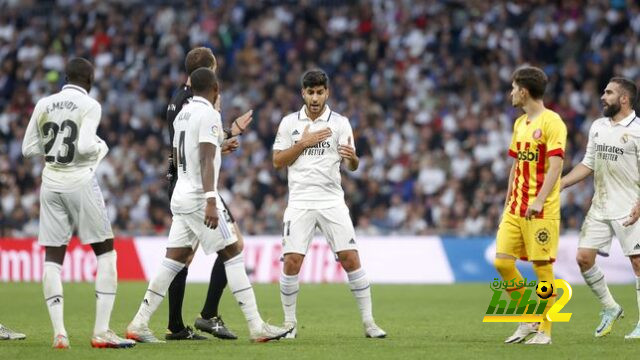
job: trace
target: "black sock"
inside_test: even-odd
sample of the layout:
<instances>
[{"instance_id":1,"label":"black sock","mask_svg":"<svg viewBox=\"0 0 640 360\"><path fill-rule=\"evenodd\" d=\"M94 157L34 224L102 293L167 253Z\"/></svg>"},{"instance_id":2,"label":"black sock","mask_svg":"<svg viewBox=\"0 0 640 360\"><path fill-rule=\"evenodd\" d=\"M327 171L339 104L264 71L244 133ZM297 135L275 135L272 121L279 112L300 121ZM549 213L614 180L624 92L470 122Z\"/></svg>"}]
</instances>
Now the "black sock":
<instances>
[{"instance_id":1,"label":"black sock","mask_svg":"<svg viewBox=\"0 0 640 360\"><path fill-rule=\"evenodd\" d=\"M218 256L213 266L206 300L201 313L202 319L209 319L218 316L218 306L224 289L227 284L227 279L225 269L224 262L220 256Z\"/></svg>"},{"instance_id":2,"label":"black sock","mask_svg":"<svg viewBox=\"0 0 640 360\"><path fill-rule=\"evenodd\" d=\"M168 329L173 333L181 332L185 327L182 316L182 307L185 291L186 280L188 272L188 268L184 267L181 271L177 273L170 286L168 291L169 307L169 320Z\"/></svg>"}]
</instances>

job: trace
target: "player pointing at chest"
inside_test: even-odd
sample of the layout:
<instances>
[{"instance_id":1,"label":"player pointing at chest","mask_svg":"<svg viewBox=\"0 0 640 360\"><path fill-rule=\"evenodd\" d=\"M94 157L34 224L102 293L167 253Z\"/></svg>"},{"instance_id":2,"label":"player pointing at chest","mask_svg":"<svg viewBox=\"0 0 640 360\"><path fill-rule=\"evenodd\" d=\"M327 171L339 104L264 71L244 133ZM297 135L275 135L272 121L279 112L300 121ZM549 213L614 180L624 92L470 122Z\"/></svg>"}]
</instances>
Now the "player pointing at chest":
<instances>
[{"instance_id":1,"label":"player pointing at chest","mask_svg":"<svg viewBox=\"0 0 640 360\"><path fill-rule=\"evenodd\" d=\"M297 325L296 312L297 294L299 290L298 274L308 248L317 228L323 233L347 274L351 290L358 303L367 337L385 337L386 333L376 325L373 318L370 285L360 261L355 240L355 234L341 185L340 165L343 160L350 172L358 169L359 161L353 146L353 134L348 119L330 109L326 102L329 96L329 79L322 70L309 70L302 76L302 94L305 104L300 110L284 117L280 124L274 145L273 163L275 168L288 167L289 202L283 218L284 224L283 239L284 267L280 278L281 298L285 315L285 328ZM288 337L296 337L296 328Z\"/></svg>"}]
</instances>

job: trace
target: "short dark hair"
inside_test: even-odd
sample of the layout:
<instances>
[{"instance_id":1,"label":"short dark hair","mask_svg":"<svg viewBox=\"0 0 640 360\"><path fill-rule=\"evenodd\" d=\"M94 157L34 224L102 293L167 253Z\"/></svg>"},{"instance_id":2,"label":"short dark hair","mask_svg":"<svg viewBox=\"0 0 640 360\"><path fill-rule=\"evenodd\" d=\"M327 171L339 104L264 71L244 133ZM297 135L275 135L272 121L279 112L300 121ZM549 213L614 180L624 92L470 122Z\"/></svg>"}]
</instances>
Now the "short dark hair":
<instances>
[{"instance_id":1,"label":"short dark hair","mask_svg":"<svg viewBox=\"0 0 640 360\"><path fill-rule=\"evenodd\" d=\"M609 82L612 83L616 83L629 98L631 103L631 108L634 108L637 96L638 91L635 82L629 79L622 77L612 77Z\"/></svg>"},{"instance_id":2,"label":"short dark hair","mask_svg":"<svg viewBox=\"0 0 640 360\"><path fill-rule=\"evenodd\" d=\"M191 75L196 69L204 67L206 68L210 68L217 64L216 59L211 50L211 49L204 47L198 47L189 51L185 59L185 67L187 74Z\"/></svg>"},{"instance_id":3,"label":"short dark hair","mask_svg":"<svg viewBox=\"0 0 640 360\"><path fill-rule=\"evenodd\" d=\"M65 68L66 78L69 83L73 83L91 85L93 79L93 75L94 69L92 64L87 59L79 57L75 57L68 61Z\"/></svg>"},{"instance_id":4,"label":"short dark hair","mask_svg":"<svg viewBox=\"0 0 640 360\"><path fill-rule=\"evenodd\" d=\"M540 68L527 66L517 69L512 76L512 81L516 83L518 86L527 90L532 98L538 100L543 97L548 81L546 74Z\"/></svg>"},{"instance_id":5,"label":"short dark hair","mask_svg":"<svg viewBox=\"0 0 640 360\"><path fill-rule=\"evenodd\" d=\"M306 71L303 75L301 79L301 85L303 89L310 87L322 86L328 89L329 85L329 79L327 74L323 70L319 69L313 69Z\"/></svg>"},{"instance_id":6,"label":"short dark hair","mask_svg":"<svg viewBox=\"0 0 640 360\"><path fill-rule=\"evenodd\" d=\"M194 71L191 75L191 87L195 95L196 94L202 94L207 92L213 89L217 91L218 89L218 81L216 76L214 72L209 68L205 67L201 67Z\"/></svg>"}]
</instances>

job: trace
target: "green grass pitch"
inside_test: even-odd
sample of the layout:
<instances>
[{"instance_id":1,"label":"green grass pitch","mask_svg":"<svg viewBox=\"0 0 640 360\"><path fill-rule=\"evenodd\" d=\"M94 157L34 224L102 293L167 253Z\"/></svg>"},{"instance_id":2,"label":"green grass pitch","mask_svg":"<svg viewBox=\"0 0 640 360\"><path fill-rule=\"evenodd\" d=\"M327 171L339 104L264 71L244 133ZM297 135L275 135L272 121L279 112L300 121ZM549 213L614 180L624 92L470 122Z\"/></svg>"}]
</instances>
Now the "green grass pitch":
<instances>
[{"instance_id":1,"label":"green grass pitch","mask_svg":"<svg viewBox=\"0 0 640 360\"><path fill-rule=\"evenodd\" d=\"M562 312L573 312L570 323L555 323L553 333L553 346L503 345L502 340L514 331L515 324L481 323L491 295L488 284L438 285L373 285L374 311L378 324L389 333L387 339L365 339L356 305L346 285L302 285L298 303L299 336L297 340L258 344L249 343L246 323L228 291L223 296L221 311L227 324L241 337L235 341L212 340L195 342L172 342L165 344L138 344L135 348L126 350L92 349L89 342L93 326L95 306L92 284L65 284L65 320L72 348L64 352L50 349L52 332L40 285L36 283L2 283L0 287L0 322L28 335L25 341L0 341L0 359L196 359L367 359L386 358L400 359L501 358L619 358L636 358L640 351L640 341L625 341L623 336L635 326L638 316L634 287L630 285L611 287L614 295L625 309L627 316L615 326L612 334L602 339L595 339L592 332L599 321L598 304L588 288L575 285L573 298ZM141 300L146 283L120 283L110 327L121 335L136 311ZM281 324L282 316L277 285L256 285L255 290L262 316L274 324ZM184 307L184 317L188 324L192 323L205 297L206 285L188 284ZM159 335L163 335L167 317L167 304L166 300L152 319L151 328Z\"/></svg>"}]
</instances>

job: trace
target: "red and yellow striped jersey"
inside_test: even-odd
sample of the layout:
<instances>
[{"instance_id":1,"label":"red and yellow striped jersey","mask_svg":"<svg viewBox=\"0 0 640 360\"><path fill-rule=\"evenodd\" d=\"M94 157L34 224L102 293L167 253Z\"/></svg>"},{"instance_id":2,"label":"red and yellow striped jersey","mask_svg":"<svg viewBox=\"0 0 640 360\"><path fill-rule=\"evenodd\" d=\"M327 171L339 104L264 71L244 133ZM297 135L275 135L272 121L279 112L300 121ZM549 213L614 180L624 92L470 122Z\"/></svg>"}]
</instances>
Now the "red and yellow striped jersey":
<instances>
[{"instance_id":1,"label":"red and yellow striped jersey","mask_svg":"<svg viewBox=\"0 0 640 360\"><path fill-rule=\"evenodd\" d=\"M548 157L559 156L563 158L567 135L566 126L558 114L546 108L537 118L529 121L527 114L522 115L515 121L513 133L508 155L516 159L516 165L511 194L508 194L509 198L507 209L511 214L524 217L529 204L533 203L542 186L549 167ZM547 219L560 219L560 177L545 201L542 211L535 217Z\"/></svg>"}]
</instances>

